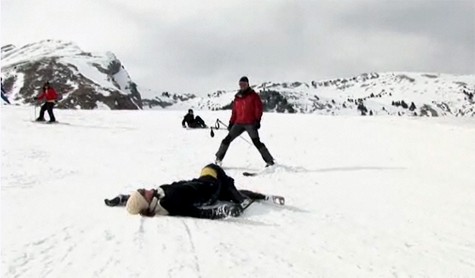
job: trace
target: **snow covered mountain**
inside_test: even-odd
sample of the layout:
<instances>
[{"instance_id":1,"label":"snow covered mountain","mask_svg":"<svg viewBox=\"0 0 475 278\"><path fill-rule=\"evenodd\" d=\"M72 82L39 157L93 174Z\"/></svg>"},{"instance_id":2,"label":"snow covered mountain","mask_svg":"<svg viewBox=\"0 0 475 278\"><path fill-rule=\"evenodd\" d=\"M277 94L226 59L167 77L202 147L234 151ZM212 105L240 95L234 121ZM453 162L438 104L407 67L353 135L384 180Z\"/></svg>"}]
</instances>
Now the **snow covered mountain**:
<instances>
[{"instance_id":1,"label":"snow covered mountain","mask_svg":"<svg viewBox=\"0 0 475 278\"><path fill-rule=\"evenodd\" d=\"M111 52L101 53L93 53L85 52L73 43L53 40L46 40L19 47L9 45L3 46L1 50L3 83L11 102L18 104L30 104L34 102L32 98L37 95L45 82L49 81L56 90L64 96L58 104L59 108L82 109L107 108L112 109L138 109L142 107L141 98L136 85L132 80L120 61Z\"/></svg>"},{"instance_id":2,"label":"snow covered mountain","mask_svg":"<svg viewBox=\"0 0 475 278\"><path fill-rule=\"evenodd\" d=\"M3 83L10 99L17 104L33 104L32 97L36 95L44 82L49 80L64 97L57 107L71 109L93 109L97 108L116 109L168 109L178 110L192 108L203 110L218 110L229 109L236 90L220 90L212 93L190 94L167 92L157 92L141 87L134 83L120 61L111 53L90 53L82 51L77 45L69 42L45 40L18 48L11 45L3 46L1 50ZM298 82L266 82L253 87L261 94L267 112L296 113L311 113L323 115L394 115L425 116L475 116L475 75L461 76L446 74L391 72L389 73L365 73L354 77L320 81Z\"/></svg>"},{"instance_id":3,"label":"snow covered mountain","mask_svg":"<svg viewBox=\"0 0 475 278\"><path fill-rule=\"evenodd\" d=\"M253 87L259 91L267 112L300 113L312 113L324 115L377 115L444 116L448 115L463 116L475 116L475 101L473 97L475 88L475 75L460 76L445 74L408 73L371 73L357 76L351 78L322 81L279 83L267 82ZM236 91L219 91L200 97L190 96L184 101L171 103L168 107L178 109L193 108L205 110L214 110L229 109L231 102ZM162 99L168 95L160 95L157 99ZM145 108L150 108L154 105L144 105Z\"/></svg>"}]
</instances>

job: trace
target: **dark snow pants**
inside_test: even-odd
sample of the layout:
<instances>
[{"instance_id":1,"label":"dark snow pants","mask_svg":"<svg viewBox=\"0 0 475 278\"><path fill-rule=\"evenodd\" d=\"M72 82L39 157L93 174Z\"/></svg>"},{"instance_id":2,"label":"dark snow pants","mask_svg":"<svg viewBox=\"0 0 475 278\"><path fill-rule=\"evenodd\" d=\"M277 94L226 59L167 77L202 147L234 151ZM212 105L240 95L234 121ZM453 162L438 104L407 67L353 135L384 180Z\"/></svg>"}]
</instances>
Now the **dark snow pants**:
<instances>
[{"instance_id":1,"label":"dark snow pants","mask_svg":"<svg viewBox=\"0 0 475 278\"><path fill-rule=\"evenodd\" d=\"M204 121L201 117L197 116L196 117L192 123L190 125L189 123L189 128L205 128L206 126L205 122Z\"/></svg>"},{"instance_id":2,"label":"dark snow pants","mask_svg":"<svg viewBox=\"0 0 475 278\"><path fill-rule=\"evenodd\" d=\"M263 159L266 163L273 164L274 159L265 145L260 141L259 134L257 128L253 125L233 125L228 134L223 140L217 153L216 154L216 159L223 160L231 142L239 136L245 131L246 131L252 140L254 145L260 153Z\"/></svg>"},{"instance_id":3,"label":"dark snow pants","mask_svg":"<svg viewBox=\"0 0 475 278\"><path fill-rule=\"evenodd\" d=\"M55 103L53 102L45 102L42 106L40 111L39 120L44 120L44 115L46 111L48 112L50 119L52 122L56 121L55 117L53 113L53 109L55 105Z\"/></svg>"}]
</instances>

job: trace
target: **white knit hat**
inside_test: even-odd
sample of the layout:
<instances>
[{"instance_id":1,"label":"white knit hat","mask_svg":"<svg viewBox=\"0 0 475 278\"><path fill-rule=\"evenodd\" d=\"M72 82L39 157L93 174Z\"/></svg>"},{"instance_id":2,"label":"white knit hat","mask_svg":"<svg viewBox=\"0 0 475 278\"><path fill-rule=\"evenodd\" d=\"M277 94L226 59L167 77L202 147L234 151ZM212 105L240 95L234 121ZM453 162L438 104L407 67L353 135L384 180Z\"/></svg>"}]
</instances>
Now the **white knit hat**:
<instances>
[{"instance_id":1,"label":"white knit hat","mask_svg":"<svg viewBox=\"0 0 475 278\"><path fill-rule=\"evenodd\" d=\"M126 208L129 213L133 215L136 215L145 210L149 208L149 205L145 198L137 191L134 191L130 196L126 204Z\"/></svg>"}]
</instances>

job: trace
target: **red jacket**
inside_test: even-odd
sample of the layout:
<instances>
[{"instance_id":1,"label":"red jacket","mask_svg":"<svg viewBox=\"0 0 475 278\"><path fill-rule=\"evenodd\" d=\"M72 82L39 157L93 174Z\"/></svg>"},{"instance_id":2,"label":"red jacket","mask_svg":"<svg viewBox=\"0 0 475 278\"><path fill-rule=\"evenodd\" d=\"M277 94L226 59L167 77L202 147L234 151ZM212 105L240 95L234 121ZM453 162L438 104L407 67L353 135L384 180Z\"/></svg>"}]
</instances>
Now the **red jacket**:
<instances>
[{"instance_id":1,"label":"red jacket","mask_svg":"<svg viewBox=\"0 0 475 278\"><path fill-rule=\"evenodd\" d=\"M232 115L230 120L230 124L246 125L255 124L261 121L261 119L263 112L263 104L259 95L250 88L246 91L242 92L238 92L235 97L232 110Z\"/></svg>"},{"instance_id":2,"label":"red jacket","mask_svg":"<svg viewBox=\"0 0 475 278\"><path fill-rule=\"evenodd\" d=\"M53 101L57 100L58 96L58 95L54 89L52 88L50 88L48 89L38 96L38 100L43 100L44 98L47 102L49 101Z\"/></svg>"}]
</instances>

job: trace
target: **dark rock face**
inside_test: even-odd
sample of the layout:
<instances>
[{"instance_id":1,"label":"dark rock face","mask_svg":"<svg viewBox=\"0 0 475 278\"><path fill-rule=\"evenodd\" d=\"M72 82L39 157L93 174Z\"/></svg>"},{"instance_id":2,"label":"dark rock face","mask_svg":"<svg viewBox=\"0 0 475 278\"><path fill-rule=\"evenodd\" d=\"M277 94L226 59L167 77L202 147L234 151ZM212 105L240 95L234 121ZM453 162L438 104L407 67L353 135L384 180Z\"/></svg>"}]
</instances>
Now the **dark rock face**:
<instances>
[{"instance_id":1,"label":"dark rock face","mask_svg":"<svg viewBox=\"0 0 475 278\"><path fill-rule=\"evenodd\" d=\"M8 90L15 85L20 88L15 97L16 103L31 104L35 103L34 97L40 94L44 83L49 81L54 89L64 97L58 103L57 108L70 109L95 109L101 105L113 109L128 109L133 110L142 108L142 100L136 84L130 79L122 64L113 54L109 53L103 56L95 56L91 53L83 52L73 44L55 41L44 41L38 43L25 46L18 50L10 45L2 47L2 58L7 58L7 63L2 69L2 74L5 78L4 83ZM94 80L87 76L91 72L83 73L76 63L88 66L88 71L98 70L92 75L101 81ZM44 55L38 54L30 59L25 58L44 46ZM115 80L118 75L121 80ZM22 57L21 53L25 53L25 57ZM15 55L19 57L10 58ZM111 85L105 87L106 83Z\"/></svg>"},{"instance_id":2,"label":"dark rock face","mask_svg":"<svg viewBox=\"0 0 475 278\"><path fill-rule=\"evenodd\" d=\"M38 62L25 64L21 65L17 67L17 72L24 74L24 85L20 91L20 96L24 97L24 102L32 104L34 103L33 97L39 94L43 85L46 81L50 81L52 86L56 91L64 96L62 100L58 102L58 108L71 109L94 109L98 107L96 103L102 102L112 109L136 109L141 108L141 100L138 91L133 95L125 95L118 90L113 90L109 88L102 88L91 80L82 75L77 73L77 68L70 64L66 65L57 62L56 58L49 58ZM107 96L97 92L99 89L108 92ZM76 86L69 85L74 83Z\"/></svg>"},{"instance_id":3,"label":"dark rock face","mask_svg":"<svg viewBox=\"0 0 475 278\"><path fill-rule=\"evenodd\" d=\"M288 102L287 98L283 96L280 92L271 90L265 90L267 91L262 91L260 94L264 107L264 111L269 112L269 111L273 111L281 113L296 113L296 109L293 106L293 105Z\"/></svg>"},{"instance_id":4,"label":"dark rock face","mask_svg":"<svg viewBox=\"0 0 475 278\"><path fill-rule=\"evenodd\" d=\"M286 97L281 93L277 91L269 90L264 91L260 92L260 96L263 103L264 108L264 112L292 113L296 113L297 112L291 103L289 103ZM231 110L233 104L232 100L229 104L223 106L218 110Z\"/></svg>"},{"instance_id":5,"label":"dark rock face","mask_svg":"<svg viewBox=\"0 0 475 278\"><path fill-rule=\"evenodd\" d=\"M150 99L142 99L142 103L144 107L151 108L157 107L157 106L161 108L166 108L180 102L184 102L195 98L197 97L193 94L172 94L168 92L162 92L161 95L155 97Z\"/></svg>"}]
</instances>

